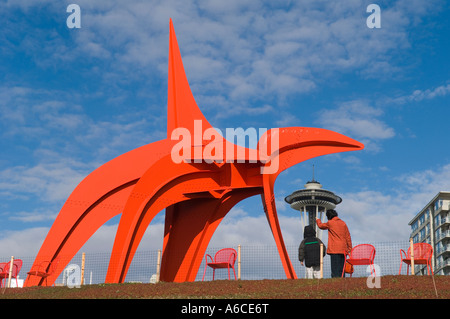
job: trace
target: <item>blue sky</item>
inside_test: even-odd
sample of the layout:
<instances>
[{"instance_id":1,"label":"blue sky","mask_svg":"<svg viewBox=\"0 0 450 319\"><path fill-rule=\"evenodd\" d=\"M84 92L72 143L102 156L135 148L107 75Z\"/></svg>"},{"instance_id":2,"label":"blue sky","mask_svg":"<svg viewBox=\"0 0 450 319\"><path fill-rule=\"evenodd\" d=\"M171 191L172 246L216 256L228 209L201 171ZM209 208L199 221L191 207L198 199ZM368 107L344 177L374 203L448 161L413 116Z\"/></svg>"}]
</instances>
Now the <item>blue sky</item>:
<instances>
[{"instance_id":1,"label":"blue sky","mask_svg":"<svg viewBox=\"0 0 450 319\"><path fill-rule=\"evenodd\" d=\"M325 156L302 163L282 173L275 184L278 213L286 243L297 245L302 238L299 215L284 202L285 197L311 179L313 163L317 180L344 199L337 209L349 227L355 242L407 241L410 229L407 222L441 190L450 190L450 151L447 140L450 115L449 23L450 5L445 1L255 1L230 0L226 1L64 1L0 0L0 148L0 255L35 255L65 200L78 183L95 168L124 152L166 137L167 72L169 17L173 20L188 79L197 102L207 119L217 128L267 128L293 126L318 127L334 130L364 143L365 150ZM259 197L242 201L228 214L210 244L221 246L232 244L274 244ZM110 251L118 221L117 217L100 229L87 244L86 250ZM159 249L162 241L163 213L152 222L141 249ZM72 2L81 7L81 28L68 29L66 8ZM366 8L373 2L381 7L381 28L368 29Z\"/></svg>"}]
</instances>

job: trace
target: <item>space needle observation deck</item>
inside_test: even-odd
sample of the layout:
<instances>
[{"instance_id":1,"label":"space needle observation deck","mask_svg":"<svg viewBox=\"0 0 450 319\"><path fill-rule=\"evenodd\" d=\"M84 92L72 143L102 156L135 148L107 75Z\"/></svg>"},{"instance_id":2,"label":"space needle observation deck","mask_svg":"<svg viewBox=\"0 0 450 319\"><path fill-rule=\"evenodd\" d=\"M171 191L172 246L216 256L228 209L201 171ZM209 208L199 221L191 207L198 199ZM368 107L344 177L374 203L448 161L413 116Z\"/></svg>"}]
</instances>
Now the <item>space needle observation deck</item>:
<instances>
[{"instance_id":1,"label":"space needle observation deck","mask_svg":"<svg viewBox=\"0 0 450 319\"><path fill-rule=\"evenodd\" d=\"M322 219L323 213L331 209L335 209L336 205L342 202L341 198L330 191L323 189L321 184L317 181L314 181L314 175L312 181L308 181L304 186L306 188L295 191L289 196L285 197L285 201L294 209L299 211L301 216L302 231L306 225L313 225L316 230L317 236L321 239L321 230L318 229L315 221L317 217Z\"/></svg>"}]
</instances>

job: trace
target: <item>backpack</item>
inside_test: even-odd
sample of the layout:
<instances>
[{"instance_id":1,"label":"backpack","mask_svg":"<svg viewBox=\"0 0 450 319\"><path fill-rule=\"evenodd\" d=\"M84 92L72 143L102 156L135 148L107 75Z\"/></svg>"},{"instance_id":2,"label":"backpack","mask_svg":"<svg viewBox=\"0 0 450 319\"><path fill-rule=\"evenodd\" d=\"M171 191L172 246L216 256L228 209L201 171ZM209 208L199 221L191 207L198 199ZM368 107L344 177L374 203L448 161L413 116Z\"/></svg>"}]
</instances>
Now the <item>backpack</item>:
<instances>
[{"instance_id":1,"label":"backpack","mask_svg":"<svg viewBox=\"0 0 450 319\"><path fill-rule=\"evenodd\" d=\"M320 264L320 246L319 242L317 238L308 238L306 239L305 240L304 246L305 254L305 265L306 267L319 266Z\"/></svg>"}]
</instances>

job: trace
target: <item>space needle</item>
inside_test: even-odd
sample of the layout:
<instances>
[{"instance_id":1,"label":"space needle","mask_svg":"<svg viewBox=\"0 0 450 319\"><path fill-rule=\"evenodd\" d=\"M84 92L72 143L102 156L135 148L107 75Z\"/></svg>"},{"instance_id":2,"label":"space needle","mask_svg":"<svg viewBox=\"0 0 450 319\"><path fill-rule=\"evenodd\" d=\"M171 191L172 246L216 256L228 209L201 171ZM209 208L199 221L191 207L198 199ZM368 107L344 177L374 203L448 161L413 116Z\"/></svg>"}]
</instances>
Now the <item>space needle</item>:
<instances>
[{"instance_id":1,"label":"space needle","mask_svg":"<svg viewBox=\"0 0 450 319\"><path fill-rule=\"evenodd\" d=\"M313 178L304 185L305 188L300 190L295 191L289 196L285 197L285 201L294 209L300 211L302 231L306 225L313 225L318 237L321 238L321 230L318 229L315 221L318 215L321 220L323 215L326 210L335 209L336 205L342 202L342 198L334 194L333 192L323 189L321 184L314 179L314 165L313 168Z\"/></svg>"}]
</instances>

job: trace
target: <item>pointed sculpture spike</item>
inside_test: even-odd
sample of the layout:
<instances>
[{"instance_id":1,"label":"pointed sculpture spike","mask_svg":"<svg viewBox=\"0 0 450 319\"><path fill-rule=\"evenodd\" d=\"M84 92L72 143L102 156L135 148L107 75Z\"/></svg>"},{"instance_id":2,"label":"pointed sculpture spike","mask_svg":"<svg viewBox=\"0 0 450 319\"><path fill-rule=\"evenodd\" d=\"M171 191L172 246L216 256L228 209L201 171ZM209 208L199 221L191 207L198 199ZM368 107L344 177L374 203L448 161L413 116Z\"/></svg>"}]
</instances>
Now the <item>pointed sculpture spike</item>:
<instances>
[{"instance_id":1,"label":"pointed sculpture spike","mask_svg":"<svg viewBox=\"0 0 450 319\"><path fill-rule=\"evenodd\" d=\"M174 129L179 128L185 128L189 130L189 132L194 132L194 121L198 120L202 121L202 126L203 132L200 133L203 135L204 130L212 127L200 110L195 100L189 85L184 68L178 43L172 21L170 20L169 60L169 61L168 80L167 133L167 137L169 140Z\"/></svg>"}]
</instances>

